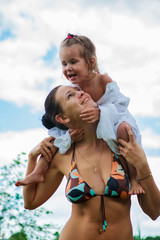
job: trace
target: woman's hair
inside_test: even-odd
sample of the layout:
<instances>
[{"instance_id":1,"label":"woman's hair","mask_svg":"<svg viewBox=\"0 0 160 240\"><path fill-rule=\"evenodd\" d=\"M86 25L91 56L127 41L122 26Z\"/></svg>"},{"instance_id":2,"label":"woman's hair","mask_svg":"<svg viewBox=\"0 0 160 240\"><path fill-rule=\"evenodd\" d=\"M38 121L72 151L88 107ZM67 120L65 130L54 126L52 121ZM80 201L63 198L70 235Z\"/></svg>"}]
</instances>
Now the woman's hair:
<instances>
[{"instance_id":1,"label":"woman's hair","mask_svg":"<svg viewBox=\"0 0 160 240\"><path fill-rule=\"evenodd\" d=\"M95 59L96 59L94 68L91 70L93 70L98 73L99 72L97 60L96 54L96 50L95 46L90 39L85 36L78 35L74 35L69 33L65 39L62 42L60 46L60 48L67 47L71 47L72 45L79 44L81 46L82 46L83 51L81 52L82 56L85 60L89 67L91 68L91 59L94 55Z\"/></svg>"},{"instance_id":2,"label":"woman's hair","mask_svg":"<svg viewBox=\"0 0 160 240\"><path fill-rule=\"evenodd\" d=\"M45 109L45 113L42 117L42 124L48 129L50 129L54 127L57 127L63 130L67 130L69 128L65 126L66 125L60 123L55 120L56 115L62 113L63 113L62 107L58 101L56 101L55 96L57 91L61 85L58 86L51 90L46 99L44 105Z\"/></svg>"}]
</instances>

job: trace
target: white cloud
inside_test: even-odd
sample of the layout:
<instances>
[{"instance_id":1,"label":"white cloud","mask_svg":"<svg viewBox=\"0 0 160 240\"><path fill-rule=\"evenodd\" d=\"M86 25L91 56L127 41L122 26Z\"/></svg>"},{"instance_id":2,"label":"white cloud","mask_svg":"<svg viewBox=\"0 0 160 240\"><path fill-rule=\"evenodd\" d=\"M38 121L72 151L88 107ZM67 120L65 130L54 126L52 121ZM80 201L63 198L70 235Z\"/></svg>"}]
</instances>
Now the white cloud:
<instances>
[{"instance_id":1,"label":"white cloud","mask_svg":"<svg viewBox=\"0 0 160 240\"><path fill-rule=\"evenodd\" d=\"M152 24L146 24L145 18L137 17L134 11L126 13L125 8L118 12L113 9L108 7L106 3L102 4L97 7L93 4L85 8L81 1L53 1L36 1L22 1L16 0L14 1L2 2L0 11L3 17L2 19L3 27L11 26L11 29L16 36L16 38L0 42L1 79L0 84L0 94L2 99L12 101L19 105L28 104L34 108L40 110L46 93L45 84L48 78L53 79L54 85L64 81L61 74L60 65L57 59L52 65L46 66L42 60L43 57L52 44L59 47L61 41L65 36L67 32L80 33L88 36L94 41L97 48L99 63L101 70L109 73L112 78L117 81L120 86L122 91L132 99L130 107L133 114L156 116L160 116L159 104L160 88L160 73L159 69L160 57L160 49L159 45L160 39L160 22L153 23L151 18ZM158 11L156 6L151 8L153 13ZM148 14L149 12L146 4L144 10ZM126 2L122 1L124 7Z\"/></svg>"},{"instance_id":2,"label":"white cloud","mask_svg":"<svg viewBox=\"0 0 160 240\"><path fill-rule=\"evenodd\" d=\"M142 133L142 144L144 147L145 148L153 149L154 152L154 149L160 149L160 135L156 134L151 128L148 128L146 129L143 131L142 131L141 135Z\"/></svg>"},{"instance_id":3,"label":"white cloud","mask_svg":"<svg viewBox=\"0 0 160 240\"><path fill-rule=\"evenodd\" d=\"M0 164L1 166L10 162L14 159L16 159L17 155L21 153L22 152L24 152L28 154L33 147L35 146L42 140L46 137L48 137L47 130L43 129L44 128L41 128L37 129L32 129L19 132L15 132L11 131L3 133L0 133L0 150L1 148L0 155Z\"/></svg>"}]
</instances>

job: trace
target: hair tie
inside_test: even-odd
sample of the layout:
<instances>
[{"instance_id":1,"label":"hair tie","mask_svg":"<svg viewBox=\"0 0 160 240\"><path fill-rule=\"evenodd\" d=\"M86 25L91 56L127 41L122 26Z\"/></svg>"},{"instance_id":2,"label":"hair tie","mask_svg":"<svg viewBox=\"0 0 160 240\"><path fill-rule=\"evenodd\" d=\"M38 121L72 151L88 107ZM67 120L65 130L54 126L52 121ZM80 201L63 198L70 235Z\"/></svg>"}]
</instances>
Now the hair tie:
<instances>
[{"instance_id":1,"label":"hair tie","mask_svg":"<svg viewBox=\"0 0 160 240\"><path fill-rule=\"evenodd\" d=\"M68 34L67 39L70 39L74 37L74 35L72 34Z\"/></svg>"}]
</instances>

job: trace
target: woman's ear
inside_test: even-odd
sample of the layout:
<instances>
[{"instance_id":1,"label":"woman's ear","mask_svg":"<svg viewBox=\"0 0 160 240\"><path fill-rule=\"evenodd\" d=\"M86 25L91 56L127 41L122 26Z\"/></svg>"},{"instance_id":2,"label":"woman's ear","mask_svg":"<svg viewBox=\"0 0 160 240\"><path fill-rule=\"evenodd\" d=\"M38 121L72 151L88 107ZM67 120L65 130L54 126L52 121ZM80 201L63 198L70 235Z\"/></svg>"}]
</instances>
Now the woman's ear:
<instances>
[{"instance_id":1,"label":"woman's ear","mask_svg":"<svg viewBox=\"0 0 160 240\"><path fill-rule=\"evenodd\" d=\"M58 114L58 116L57 114L55 118L56 120L56 121L60 123L65 124L69 122L70 122L70 118L69 118L66 116L62 114Z\"/></svg>"}]
</instances>

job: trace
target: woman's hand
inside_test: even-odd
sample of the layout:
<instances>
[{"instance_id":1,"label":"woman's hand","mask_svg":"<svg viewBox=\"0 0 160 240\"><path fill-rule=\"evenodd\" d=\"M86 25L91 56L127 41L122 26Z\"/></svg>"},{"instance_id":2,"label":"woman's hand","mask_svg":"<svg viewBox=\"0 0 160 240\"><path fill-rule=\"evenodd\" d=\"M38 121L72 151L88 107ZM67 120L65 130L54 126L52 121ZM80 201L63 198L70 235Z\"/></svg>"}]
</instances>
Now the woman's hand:
<instances>
[{"instance_id":1,"label":"woman's hand","mask_svg":"<svg viewBox=\"0 0 160 240\"><path fill-rule=\"evenodd\" d=\"M126 126L126 129L128 133L129 138L129 142L125 142L124 140L120 139L118 139L120 154L131 164L136 168L138 168L143 166L143 162L145 164L147 160L144 152L142 148L138 145L132 132L132 131L129 126Z\"/></svg>"},{"instance_id":2,"label":"woman's hand","mask_svg":"<svg viewBox=\"0 0 160 240\"><path fill-rule=\"evenodd\" d=\"M69 131L72 141L77 142L81 140L82 140L82 139L84 135L84 129L82 128L78 128L80 129L70 129Z\"/></svg>"},{"instance_id":3,"label":"woman's hand","mask_svg":"<svg viewBox=\"0 0 160 240\"><path fill-rule=\"evenodd\" d=\"M38 159L36 158L40 155L44 155L43 156L47 162L50 162L53 157L54 154L56 153L57 149L53 144L54 138L52 137L48 137L43 140L37 145L33 148L29 154L29 155L33 157L31 158Z\"/></svg>"}]
</instances>

